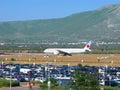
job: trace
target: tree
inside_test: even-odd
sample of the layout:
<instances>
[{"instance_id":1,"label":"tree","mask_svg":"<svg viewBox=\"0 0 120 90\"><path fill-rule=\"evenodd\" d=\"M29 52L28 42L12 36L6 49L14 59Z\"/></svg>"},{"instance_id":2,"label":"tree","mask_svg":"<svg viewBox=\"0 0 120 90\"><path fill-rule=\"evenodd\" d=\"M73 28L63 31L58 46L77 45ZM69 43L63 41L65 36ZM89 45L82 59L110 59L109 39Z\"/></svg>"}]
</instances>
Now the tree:
<instances>
[{"instance_id":1,"label":"tree","mask_svg":"<svg viewBox=\"0 0 120 90\"><path fill-rule=\"evenodd\" d=\"M99 86L99 82L95 74L91 74L93 75L84 73L81 71L76 71L73 75L74 80L70 83L70 88L71 86L72 90L98 90Z\"/></svg>"},{"instance_id":2,"label":"tree","mask_svg":"<svg viewBox=\"0 0 120 90\"><path fill-rule=\"evenodd\" d=\"M53 87L58 86L57 81L55 79L51 78L50 77L51 87L51 88L55 88ZM43 82L41 86L40 86L42 90L43 90L48 87L47 85L49 80L47 78L47 80Z\"/></svg>"}]
</instances>

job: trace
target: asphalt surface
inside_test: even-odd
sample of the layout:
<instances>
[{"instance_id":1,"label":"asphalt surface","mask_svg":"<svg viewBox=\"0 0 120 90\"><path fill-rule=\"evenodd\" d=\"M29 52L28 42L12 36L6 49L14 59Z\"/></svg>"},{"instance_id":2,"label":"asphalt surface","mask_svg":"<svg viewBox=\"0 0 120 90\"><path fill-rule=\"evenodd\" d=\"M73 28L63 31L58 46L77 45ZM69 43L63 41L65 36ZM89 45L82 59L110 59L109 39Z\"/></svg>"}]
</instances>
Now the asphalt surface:
<instances>
[{"instance_id":1,"label":"asphalt surface","mask_svg":"<svg viewBox=\"0 0 120 90\"><path fill-rule=\"evenodd\" d=\"M12 87L11 90L29 90L29 88L27 86L27 82L21 82L19 87ZM2 87L4 88L0 88L0 90L10 90L10 87ZM35 85L35 87L34 85L32 90L37 90L39 87L39 85Z\"/></svg>"}]
</instances>

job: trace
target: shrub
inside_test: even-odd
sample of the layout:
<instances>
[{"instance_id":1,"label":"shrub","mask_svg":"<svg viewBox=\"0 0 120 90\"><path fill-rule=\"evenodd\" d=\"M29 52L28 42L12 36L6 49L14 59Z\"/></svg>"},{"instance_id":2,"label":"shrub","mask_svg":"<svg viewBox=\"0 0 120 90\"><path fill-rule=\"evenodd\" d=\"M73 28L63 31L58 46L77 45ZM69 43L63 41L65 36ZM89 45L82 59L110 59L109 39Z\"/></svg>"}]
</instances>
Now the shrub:
<instances>
[{"instance_id":1,"label":"shrub","mask_svg":"<svg viewBox=\"0 0 120 90\"><path fill-rule=\"evenodd\" d=\"M74 80L70 83L70 87L75 90L98 90L99 86L98 80L95 74L90 75L92 74L83 73L82 71L77 71L73 74Z\"/></svg>"},{"instance_id":2,"label":"shrub","mask_svg":"<svg viewBox=\"0 0 120 90\"><path fill-rule=\"evenodd\" d=\"M0 79L0 87L9 87L10 85L10 81L5 79ZM12 83L11 84L13 87L18 86L20 86L20 83L17 81L11 81Z\"/></svg>"},{"instance_id":3,"label":"shrub","mask_svg":"<svg viewBox=\"0 0 120 90\"><path fill-rule=\"evenodd\" d=\"M17 81L12 81L12 85L13 87L18 86L20 86L20 83Z\"/></svg>"},{"instance_id":4,"label":"shrub","mask_svg":"<svg viewBox=\"0 0 120 90\"><path fill-rule=\"evenodd\" d=\"M9 85L9 81L4 79L0 79L0 87L8 87Z\"/></svg>"}]
</instances>

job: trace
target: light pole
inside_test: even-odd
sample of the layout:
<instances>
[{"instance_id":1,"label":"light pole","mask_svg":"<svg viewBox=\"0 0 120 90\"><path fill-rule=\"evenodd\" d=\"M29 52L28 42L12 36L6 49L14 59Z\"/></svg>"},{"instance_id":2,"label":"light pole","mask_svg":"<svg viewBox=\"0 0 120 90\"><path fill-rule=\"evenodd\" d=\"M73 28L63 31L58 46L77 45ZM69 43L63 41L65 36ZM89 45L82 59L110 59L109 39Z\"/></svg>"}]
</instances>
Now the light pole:
<instances>
[{"instance_id":1,"label":"light pole","mask_svg":"<svg viewBox=\"0 0 120 90\"><path fill-rule=\"evenodd\" d=\"M4 65L3 59L1 63L2 65L2 70L3 68L3 63Z\"/></svg>"},{"instance_id":2,"label":"light pole","mask_svg":"<svg viewBox=\"0 0 120 90\"><path fill-rule=\"evenodd\" d=\"M11 77L12 77L11 74L12 69L11 68L11 63L10 65L10 90L12 90L12 88Z\"/></svg>"},{"instance_id":3,"label":"light pole","mask_svg":"<svg viewBox=\"0 0 120 90\"><path fill-rule=\"evenodd\" d=\"M34 67L36 64L36 56L34 59Z\"/></svg>"},{"instance_id":4,"label":"light pole","mask_svg":"<svg viewBox=\"0 0 120 90\"><path fill-rule=\"evenodd\" d=\"M70 76L70 64L68 62L68 73Z\"/></svg>"},{"instance_id":5,"label":"light pole","mask_svg":"<svg viewBox=\"0 0 120 90\"><path fill-rule=\"evenodd\" d=\"M31 58L29 58L29 68L30 66Z\"/></svg>"},{"instance_id":6,"label":"light pole","mask_svg":"<svg viewBox=\"0 0 120 90\"><path fill-rule=\"evenodd\" d=\"M48 80L47 84L48 86L48 90L50 90L51 84L50 80L50 76L49 63L49 56L47 56L47 63L48 61L47 65L47 69L48 75L47 76Z\"/></svg>"},{"instance_id":7,"label":"light pole","mask_svg":"<svg viewBox=\"0 0 120 90\"><path fill-rule=\"evenodd\" d=\"M50 78L48 80L48 84L47 82L48 86L48 90L50 90L51 85Z\"/></svg>"},{"instance_id":8,"label":"light pole","mask_svg":"<svg viewBox=\"0 0 120 90\"><path fill-rule=\"evenodd\" d=\"M54 62L54 67L56 70L56 65L57 59L57 55L55 55Z\"/></svg>"},{"instance_id":9,"label":"light pole","mask_svg":"<svg viewBox=\"0 0 120 90\"><path fill-rule=\"evenodd\" d=\"M50 78L50 74L49 63L48 64L48 90L50 90L51 84Z\"/></svg>"}]
</instances>

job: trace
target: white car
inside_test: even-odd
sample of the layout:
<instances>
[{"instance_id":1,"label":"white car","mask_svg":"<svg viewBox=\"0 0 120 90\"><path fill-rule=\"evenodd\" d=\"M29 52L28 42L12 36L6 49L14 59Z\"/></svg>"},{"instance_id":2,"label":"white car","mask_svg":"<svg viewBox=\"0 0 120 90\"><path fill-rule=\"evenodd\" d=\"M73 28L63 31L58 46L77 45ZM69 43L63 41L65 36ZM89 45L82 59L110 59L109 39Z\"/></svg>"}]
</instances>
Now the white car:
<instances>
[{"instance_id":1,"label":"white car","mask_svg":"<svg viewBox=\"0 0 120 90\"><path fill-rule=\"evenodd\" d=\"M105 81L103 79L99 81L99 84L104 86L105 85Z\"/></svg>"},{"instance_id":2,"label":"white car","mask_svg":"<svg viewBox=\"0 0 120 90\"><path fill-rule=\"evenodd\" d=\"M42 77L37 77L36 76L35 81L40 81L42 83L46 80Z\"/></svg>"},{"instance_id":3,"label":"white car","mask_svg":"<svg viewBox=\"0 0 120 90\"><path fill-rule=\"evenodd\" d=\"M17 78L16 78L12 76L8 76L7 75L6 80L11 80L9 79L13 80L16 80L17 82Z\"/></svg>"}]
</instances>

